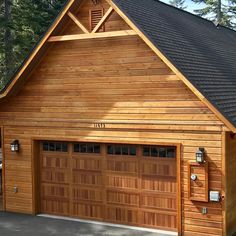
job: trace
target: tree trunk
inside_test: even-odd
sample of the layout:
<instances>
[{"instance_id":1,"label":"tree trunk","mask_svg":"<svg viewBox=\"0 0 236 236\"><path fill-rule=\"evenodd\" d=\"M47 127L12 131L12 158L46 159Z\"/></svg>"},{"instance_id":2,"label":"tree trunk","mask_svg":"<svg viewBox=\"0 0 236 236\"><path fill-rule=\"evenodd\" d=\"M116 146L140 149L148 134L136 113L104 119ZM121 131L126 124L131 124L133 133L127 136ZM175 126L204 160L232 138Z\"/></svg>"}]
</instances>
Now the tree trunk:
<instances>
[{"instance_id":1,"label":"tree trunk","mask_svg":"<svg viewBox=\"0 0 236 236\"><path fill-rule=\"evenodd\" d=\"M4 38L4 42L5 48L4 46L5 52L5 65L6 75L9 75L11 70L12 70L13 60L13 53L12 36L10 27L11 15L11 0L4 0L4 11L5 27Z\"/></svg>"}]
</instances>

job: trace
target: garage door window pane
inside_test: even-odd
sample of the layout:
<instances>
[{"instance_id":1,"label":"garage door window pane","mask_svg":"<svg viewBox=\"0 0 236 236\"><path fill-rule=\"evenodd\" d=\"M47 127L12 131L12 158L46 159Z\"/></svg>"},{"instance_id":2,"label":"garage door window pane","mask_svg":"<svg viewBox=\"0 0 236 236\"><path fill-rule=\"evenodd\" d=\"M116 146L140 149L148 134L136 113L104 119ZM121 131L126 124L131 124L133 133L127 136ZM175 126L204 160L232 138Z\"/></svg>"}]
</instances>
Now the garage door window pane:
<instances>
[{"instance_id":1,"label":"garage door window pane","mask_svg":"<svg viewBox=\"0 0 236 236\"><path fill-rule=\"evenodd\" d=\"M114 150L112 145L108 145L107 150L107 154L111 154L111 156L114 152Z\"/></svg>"},{"instance_id":2,"label":"garage door window pane","mask_svg":"<svg viewBox=\"0 0 236 236\"><path fill-rule=\"evenodd\" d=\"M93 153L94 152L93 147L93 145L89 144L87 146L87 152L89 153Z\"/></svg>"},{"instance_id":3,"label":"garage door window pane","mask_svg":"<svg viewBox=\"0 0 236 236\"><path fill-rule=\"evenodd\" d=\"M67 143L57 142L46 141L44 142L43 143L43 149L44 151L57 152L68 152L68 145Z\"/></svg>"},{"instance_id":4,"label":"garage door window pane","mask_svg":"<svg viewBox=\"0 0 236 236\"><path fill-rule=\"evenodd\" d=\"M74 152L80 152L80 145L78 144L74 144Z\"/></svg>"},{"instance_id":5,"label":"garage door window pane","mask_svg":"<svg viewBox=\"0 0 236 236\"><path fill-rule=\"evenodd\" d=\"M56 145L56 151L61 151L61 143L56 143L55 147Z\"/></svg>"},{"instance_id":6,"label":"garage door window pane","mask_svg":"<svg viewBox=\"0 0 236 236\"><path fill-rule=\"evenodd\" d=\"M86 144L80 144L80 152L82 153L86 153L87 151L87 149Z\"/></svg>"},{"instance_id":7,"label":"garage door window pane","mask_svg":"<svg viewBox=\"0 0 236 236\"><path fill-rule=\"evenodd\" d=\"M150 156L150 148L148 147L143 147L143 156Z\"/></svg>"},{"instance_id":8,"label":"garage door window pane","mask_svg":"<svg viewBox=\"0 0 236 236\"><path fill-rule=\"evenodd\" d=\"M123 146L125 147L122 147L122 155L128 155L129 154L128 150L129 151L127 146Z\"/></svg>"},{"instance_id":9,"label":"garage door window pane","mask_svg":"<svg viewBox=\"0 0 236 236\"><path fill-rule=\"evenodd\" d=\"M100 145L94 145L94 153L100 153Z\"/></svg>"},{"instance_id":10,"label":"garage door window pane","mask_svg":"<svg viewBox=\"0 0 236 236\"><path fill-rule=\"evenodd\" d=\"M49 143L49 151L55 151L55 144L53 143Z\"/></svg>"},{"instance_id":11,"label":"garage door window pane","mask_svg":"<svg viewBox=\"0 0 236 236\"><path fill-rule=\"evenodd\" d=\"M107 146L107 154L111 155L126 156L136 156L136 146L128 145L113 145L111 144Z\"/></svg>"},{"instance_id":12,"label":"garage door window pane","mask_svg":"<svg viewBox=\"0 0 236 236\"><path fill-rule=\"evenodd\" d=\"M173 147L169 147L171 148L167 148L167 157L170 158L175 158L176 154L176 149Z\"/></svg>"},{"instance_id":13,"label":"garage door window pane","mask_svg":"<svg viewBox=\"0 0 236 236\"><path fill-rule=\"evenodd\" d=\"M62 143L61 147L62 145L61 151L64 152L68 152L68 145L66 143Z\"/></svg>"},{"instance_id":14,"label":"garage door window pane","mask_svg":"<svg viewBox=\"0 0 236 236\"><path fill-rule=\"evenodd\" d=\"M100 153L100 146L99 144L87 143L77 143L73 144L73 151L77 153Z\"/></svg>"},{"instance_id":15,"label":"garage door window pane","mask_svg":"<svg viewBox=\"0 0 236 236\"><path fill-rule=\"evenodd\" d=\"M152 147L151 150L151 156L154 157L158 157L158 148L154 147Z\"/></svg>"},{"instance_id":16,"label":"garage door window pane","mask_svg":"<svg viewBox=\"0 0 236 236\"><path fill-rule=\"evenodd\" d=\"M49 143L48 142L44 142L43 145L43 149L44 151L48 151L49 149Z\"/></svg>"},{"instance_id":17,"label":"garage door window pane","mask_svg":"<svg viewBox=\"0 0 236 236\"><path fill-rule=\"evenodd\" d=\"M136 147L130 147L130 151L129 154L133 156L136 156Z\"/></svg>"},{"instance_id":18,"label":"garage door window pane","mask_svg":"<svg viewBox=\"0 0 236 236\"><path fill-rule=\"evenodd\" d=\"M166 157L166 148L160 148L159 151L159 157Z\"/></svg>"},{"instance_id":19,"label":"garage door window pane","mask_svg":"<svg viewBox=\"0 0 236 236\"><path fill-rule=\"evenodd\" d=\"M121 147L119 146L115 146L115 154L117 155L121 155Z\"/></svg>"},{"instance_id":20,"label":"garage door window pane","mask_svg":"<svg viewBox=\"0 0 236 236\"><path fill-rule=\"evenodd\" d=\"M176 154L176 147L172 147L158 146L144 146L142 149L142 153L144 157L151 157L168 158L175 158Z\"/></svg>"}]
</instances>

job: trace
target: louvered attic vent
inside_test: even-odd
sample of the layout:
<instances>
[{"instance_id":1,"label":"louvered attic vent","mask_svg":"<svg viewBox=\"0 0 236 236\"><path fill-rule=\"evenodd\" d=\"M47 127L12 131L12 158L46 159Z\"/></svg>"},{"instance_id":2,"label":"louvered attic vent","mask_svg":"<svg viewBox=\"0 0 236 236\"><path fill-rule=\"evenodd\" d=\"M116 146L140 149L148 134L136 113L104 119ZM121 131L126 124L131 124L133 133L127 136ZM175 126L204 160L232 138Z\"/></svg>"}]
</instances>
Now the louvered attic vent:
<instances>
[{"instance_id":1,"label":"louvered attic vent","mask_svg":"<svg viewBox=\"0 0 236 236\"><path fill-rule=\"evenodd\" d=\"M102 8L98 8L94 9L91 9L90 12L90 30L92 31L96 26L102 18L104 14L104 9ZM105 31L105 27L103 25L99 31Z\"/></svg>"}]
</instances>

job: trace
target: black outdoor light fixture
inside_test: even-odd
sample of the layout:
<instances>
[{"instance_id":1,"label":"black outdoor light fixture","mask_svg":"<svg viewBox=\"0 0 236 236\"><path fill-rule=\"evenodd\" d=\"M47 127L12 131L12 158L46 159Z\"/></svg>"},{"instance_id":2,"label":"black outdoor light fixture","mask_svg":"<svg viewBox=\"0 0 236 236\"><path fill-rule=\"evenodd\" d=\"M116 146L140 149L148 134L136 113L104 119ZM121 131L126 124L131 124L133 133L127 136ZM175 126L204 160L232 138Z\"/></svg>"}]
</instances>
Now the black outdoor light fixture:
<instances>
[{"instance_id":1,"label":"black outdoor light fixture","mask_svg":"<svg viewBox=\"0 0 236 236\"><path fill-rule=\"evenodd\" d=\"M14 152L19 152L19 141L18 140L14 140L11 144L10 147L11 145L11 151Z\"/></svg>"},{"instance_id":2,"label":"black outdoor light fixture","mask_svg":"<svg viewBox=\"0 0 236 236\"><path fill-rule=\"evenodd\" d=\"M200 148L196 151L195 155L197 164L198 163L202 163L205 162L204 158L205 154L204 156L205 152L204 148Z\"/></svg>"}]
</instances>

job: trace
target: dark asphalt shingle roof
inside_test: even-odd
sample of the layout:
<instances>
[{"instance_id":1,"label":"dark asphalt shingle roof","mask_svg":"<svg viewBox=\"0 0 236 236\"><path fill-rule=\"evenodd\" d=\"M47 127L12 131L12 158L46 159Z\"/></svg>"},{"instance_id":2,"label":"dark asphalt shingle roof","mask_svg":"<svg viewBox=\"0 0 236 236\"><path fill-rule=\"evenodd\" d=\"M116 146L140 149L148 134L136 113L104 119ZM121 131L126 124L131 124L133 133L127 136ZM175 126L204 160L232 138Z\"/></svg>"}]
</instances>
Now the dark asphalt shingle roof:
<instances>
[{"instance_id":1,"label":"dark asphalt shingle roof","mask_svg":"<svg viewBox=\"0 0 236 236\"><path fill-rule=\"evenodd\" d=\"M216 27L214 23L189 13L170 6L156 0L112 0L123 12L176 67L236 128L236 31L220 26Z\"/></svg>"}]
</instances>

